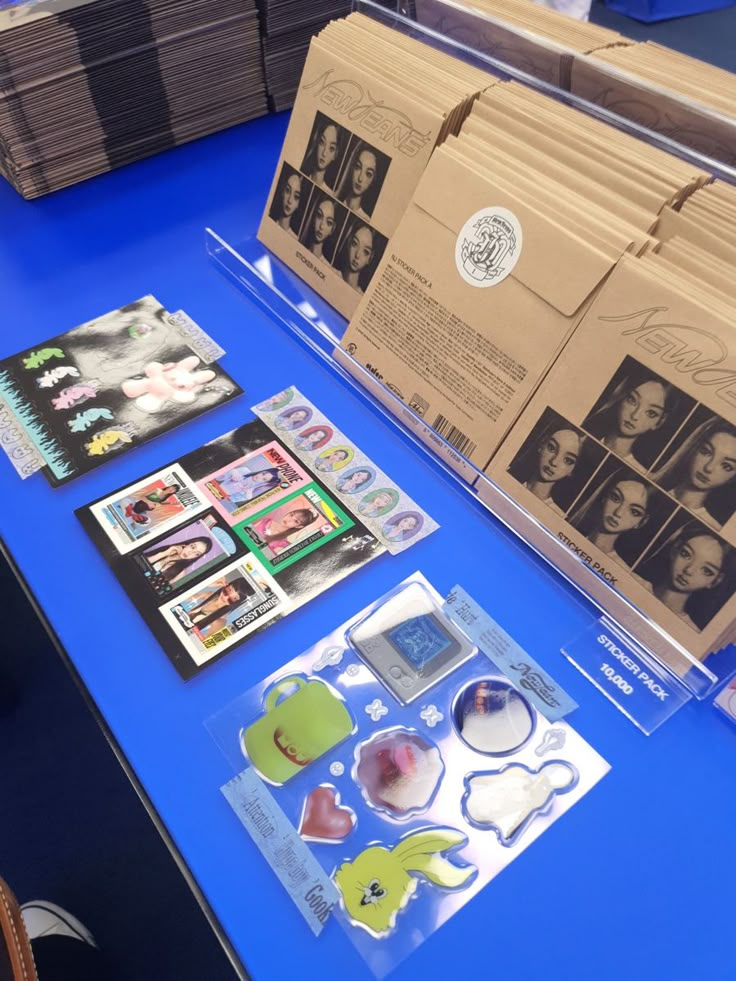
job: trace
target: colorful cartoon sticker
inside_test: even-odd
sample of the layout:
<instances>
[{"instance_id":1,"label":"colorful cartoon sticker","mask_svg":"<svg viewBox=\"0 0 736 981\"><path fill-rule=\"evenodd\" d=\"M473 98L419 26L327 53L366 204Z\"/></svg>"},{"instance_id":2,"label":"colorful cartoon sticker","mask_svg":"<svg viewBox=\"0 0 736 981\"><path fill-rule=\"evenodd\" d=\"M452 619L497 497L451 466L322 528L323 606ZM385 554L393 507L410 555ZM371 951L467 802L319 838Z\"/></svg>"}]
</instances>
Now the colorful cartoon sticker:
<instances>
[{"instance_id":1,"label":"colorful cartoon sticker","mask_svg":"<svg viewBox=\"0 0 736 981\"><path fill-rule=\"evenodd\" d=\"M24 368L28 370L34 370L42 366L52 358L62 358L65 356L63 350L57 347L46 347L38 351L34 351L22 361Z\"/></svg>"},{"instance_id":2,"label":"colorful cartoon sticker","mask_svg":"<svg viewBox=\"0 0 736 981\"><path fill-rule=\"evenodd\" d=\"M521 764L508 764L497 771L469 774L465 780L466 791L463 797L463 808L467 818L476 828L494 830L501 844L505 846L513 845L536 816L545 812L551 807L556 795L570 792L578 782L578 772L570 763L555 760L547 762L535 771Z\"/></svg>"},{"instance_id":3,"label":"colorful cartoon sticker","mask_svg":"<svg viewBox=\"0 0 736 981\"><path fill-rule=\"evenodd\" d=\"M311 791L305 799L299 824L298 833L304 840L335 844L344 840L354 828L357 819L354 810L341 804L339 793L333 785L322 784Z\"/></svg>"},{"instance_id":4,"label":"colorful cartoon sticker","mask_svg":"<svg viewBox=\"0 0 736 981\"><path fill-rule=\"evenodd\" d=\"M457 866L441 855L446 852L464 846L468 839L455 829L435 827L427 830L411 832L392 848L372 846L360 853L354 860L343 863L333 877L341 895L342 904L353 922L377 938L385 936L394 928L399 912L405 908L417 889L420 881L415 874L445 889L452 890L466 887L478 871L473 865Z\"/></svg>"}]
</instances>

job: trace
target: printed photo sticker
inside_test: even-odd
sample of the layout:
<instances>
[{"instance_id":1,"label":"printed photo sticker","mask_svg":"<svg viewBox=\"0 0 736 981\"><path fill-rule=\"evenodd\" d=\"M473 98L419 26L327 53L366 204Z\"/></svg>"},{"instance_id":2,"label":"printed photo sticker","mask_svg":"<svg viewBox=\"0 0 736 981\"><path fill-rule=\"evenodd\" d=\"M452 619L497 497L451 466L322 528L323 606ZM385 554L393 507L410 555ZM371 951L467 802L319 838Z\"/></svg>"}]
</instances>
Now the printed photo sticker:
<instances>
[{"instance_id":1,"label":"printed photo sticker","mask_svg":"<svg viewBox=\"0 0 736 981\"><path fill-rule=\"evenodd\" d=\"M325 450L319 455L314 465L316 470L326 473L333 473L347 466L352 460L354 456L354 452L353 448L347 445L343 445L336 447L332 447Z\"/></svg>"},{"instance_id":2,"label":"printed photo sticker","mask_svg":"<svg viewBox=\"0 0 736 981\"><path fill-rule=\"evenodd\" d=\"M380 488L362 498L359 505L358 510L361 515L368 518L379 518L384 516L397 506L399 499L399 494L397 490L393 488Z\"/></svg>"},{"instance_id":3,"label":"printed photo sticker","mask_svg":"<svg viewBox=\"0 0 736 981\"><path fill-rule=\"evenodd\" d=\"M205 514L200 517L176 529L145 548L133 558L149 586L158 597L165 597L201 578L223 565L237 552L237 546L231 533L215 514Z\"/></svg>"},{"instance_id":4,"label":"printed photo sticker","mask_svg":"<svg viewBox=\"0 0 736 981\"><path fill-rule=\"evenodd\" d=\"M312 409L303 405L298 405L290 407L278 415L274 421L274 427L280 430L290 432L298 429L308 424L312 417Z\"/></svg>"},{"instance_id":5,"label":"printed photo sticker","mask_svg":"<svg viewBox=\"0 0 736 981\"><path fill-rule=\"evenodd\" d=\"M643 585L666 607L694 630L701 631L732 597L736 586L735 550L713 530L701 522L690 517L684 509L680 508L672 521L667 524L635 569L635 578Z\"/></svg>"},{"instance_id":6,"label":"printed photo sticker","mask_svg":"<svg viewBox=\"0 0 736 981\"><path fill-rule=\"evenodd\" d=\"M325 187L335 191L351 135L349 131L321 112L316 112L314 121L300 170L318 187Z\"/></svg>"},{"instance_id":7,"label":"printed photo sticker","mask_svg":"<svg viewBox=\"0 0 736 981\"><path fill-rule=\"evenodd\" d=\"M613 452L626 464L641 471L648 471L696 405L694 399L628 355L609 382L582 424L582 428Z\"/></svg>"},{"instance_id":8,"label":"printed photo sticker","mask_svg":"<svg viewBox=\"0 0 736 981\"><path fill-rule=\"evenodd\" d=\"M290 403L294 397L294 389L290 387L268 398L253 408L261 412L270 412L279 410Z\"/></svg>"},{"instance_id":9,"label":"printed photo sticker","mask_svg":"<svg viewBox=\"0 0 736 981\"><path fill-rule=\"evenodd\" d=\"M423 515L416 511L403 511L392 517L384 524L382 532L385 539L389 542L399 543L408 541L419 533L424 523Z\"/></svg>"},{"instance_id":10,"label":"printed photo sticker","mask_svg":"<svg viewBox=\"0 0 736 981\"><path fill-rule=\"evenodd\" d=\"M284 230L295 237L299 234L313 185L309 180L288 164L284 162L269 210L269 217Z\"/></svg>"},{"instance_id":11,"label":"printed photo sticker","mask_svg":"<svg viewBox=\"0 0 736 981\"><path fill-rule=\"evenodd\" d=\"M347 471L337 479L336 484L338 490L344 494L356 494L369 488L376 478L376 472L374 468L369 466L358 466Z\"/></svg>"},{"instance_id":12,"label":"printed photo sticker","mask_svg":"<svg viewBox=\"0 0 736 981\"><path fill-rule=\"evenodd\" d=\"M347 217L347 210L328 194L315 188L309 202L299 239L315 258L332 263L336 253L337 245Z\"/></svg>"},{"instance_id":13,"label":"printed photo sticker","mask_svg":"<svg viewBox=\"0 0 736 981\"><path fill-rule=\"evenodd\" d=\"M694 411L658 460L651 474L653 480L696 517L715 530L720 530L733 516L736 506L736 427L701 405Z\"/></svg>"},{"instance_id":14,"label":"printed photo sticker","mask_svg":"<svg viewBox=\"0 0 736 981\"><path fill-rule=\"evenodd\" d=\"M381 259L388 240L362 219L354 216L349 218L334 254L333 265L346 283L361 294L365 291Z\"/></svg>"},{"instance_id":15,"label":"printed photo sticker","mask_svg":"<svg viewBox=\"0 0 736 981\"><path fill-rule=\"evenodd\" d=\"M295 445L300 449L304 451L315 451L320 449L328 443L333 438L334 432L330 426L314 426L303 430L295 440Z\"/></svg>"},{"instance_id":16,"label":"printed photo sticker","mask_svg":"<svg viewBox=\"0 0 736 981\"><path fill-rule=\"evenodd\" d=\"M142 540L177 525L196 512L205 510L207 503L195 485L184 471L177 464L92 506L91 511L120 554L128 553Z\"/></svg>"},{"instance_id":17,"label":"printed photo sticker","mask_svg":"<svg viewBox=\"0 0 736 981\"><path fill-rule=\"evenodd\" d=\"M609 454L608 459L585 489L568 516L571 525L608 557L626 566L632 566L676 510L676 504L640 473L622 464L616 456Z\"/></svg>"},{"instance_id":18,"label":"printed photo sticker","mask_svg":"<svg viewBox=\"0 0 736 981\"><path fill-rule=\"evenodd\" d=\"M288 600L285 593L254 556L246 556L220 571L217 575L193 588L190 592L161 607L160 612L197 665L202 664L265 624L288 611Z\"/></svg>"},{"instance_id":19,"label":"printed photo sticker","mask_svg":"<svg viewBox=\"0 0 736 981\"><path fill-rule=\"evenodd\" d=\"M583 488L591 478L607 455L607 451L593 439L548 406L544 411L507 469L510 474L540 500L547 504L556 514L565 515Z\"/></svg>"},{"instance_id":20,"label":"printed photo sticker","mask_svg":"<svg viewBox=\"0 0 736 981\"><path fill-rule=\"evenodd\" d=\"M371 218L382 189L392 158L364 140L354 136L351 140L339 180L337 191L338 199L359 217L367 220Z\"/></svg>"},{"instance_id":21,"label":"printed photo sticker","mask_svg":"<svg viewBox=\"0 0 736 981\"><path fill-rule=\"evenodd\" d=\"M329 497L317 485L312 485L244 524L236 527L236 531L249 548L256 552L265 564L271 569L280 570L303 558L340 533L353 526L355 522Z\"/></svg>"},{"instance_id":22,"label":"printed photo sticker","mask_svg":"<svg viewBox=\"0 0 736 981\"><path fill-rule=\"evenodd\" d=\"M200 485L205 494L220 512L232 524L242 521L244 516L256 513L284 498L288 494L311 482L311 478L301 466L274 441L255 452L245 456L205 479Z\"/></svg>"}]
</instances>

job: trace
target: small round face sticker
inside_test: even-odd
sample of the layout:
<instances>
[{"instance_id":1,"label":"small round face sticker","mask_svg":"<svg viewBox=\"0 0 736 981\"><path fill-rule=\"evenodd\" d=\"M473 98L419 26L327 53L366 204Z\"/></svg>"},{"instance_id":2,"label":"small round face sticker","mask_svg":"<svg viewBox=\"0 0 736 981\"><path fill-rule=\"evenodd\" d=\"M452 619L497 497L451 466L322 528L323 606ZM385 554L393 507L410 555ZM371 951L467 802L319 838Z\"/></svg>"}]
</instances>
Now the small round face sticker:
<instances>
[{"instance_id":1,"label":"small round face sticker","mask_svg":"<svg viewBox=\"0 0 736 981\"><path fill-rule=\"evenodd\" d=\"M523 241L521 225L515 215L507 209L500 207L490 207L479 210L465 222L456 240L455 259L458 272L464 281L472 286L484 288L498 285L512 272L521 254Z\"/></svg>"},{"instance_id":2,"label":"small round face sticker","mask_svg":"<svg viewBox=\"0 0 736 981\"><path fill-rule=\"evenodd\" d=\"M398 504L399 498L398 492L392 488L381 488L366 495L360 502L358 510L362 515L374 518L381 517L387 514Z\"/></svg>"},{"instance_id":3,"label":"small round face sticker","mask_svg":"<svg viewBox=\"0 0 736 981\"><path fill-rule=\"evenodd\" d=\"M276 428L285 431L293 431L309 423L312 416L312 410L306 406L296 406L287 409L279 414L275 421Z\"/></svg>"},{"instance_id":4,"label":"small round face sticker","mask_svg":"<svg viewBox=\"0 0 736 981\"><path fill-rule=\"evenodd\" d=\"M264 412L275 411L284 407L289 404L293 398L294 392L292 388L288 388L272 396L257 405L257 409Z\"/></svg>"},{"instance_id":5,"label":"small round face sticker","mask_svg":"<svg viewBox=\"0 0 736 981\"><path fill-rule=\"evenodd\" d=\"M371 467L365 466L359 466L349 470L337 480L337 488L341 493L350 494L355 494L369 488L375 480L376 476L375 470Z\"/></svg>"},{"instance_id":6,"label":"small round face sticker","mask_svg":"<svg viewBox=\"0 0 736 981\"><path fill-rule=\"evenodd\" d=\"M323 472L334 472L343 468L353 460L354 452L350 446L338 446L329 448L320 453L314 465L317 470Z\"/></svg>"}]
</instances>

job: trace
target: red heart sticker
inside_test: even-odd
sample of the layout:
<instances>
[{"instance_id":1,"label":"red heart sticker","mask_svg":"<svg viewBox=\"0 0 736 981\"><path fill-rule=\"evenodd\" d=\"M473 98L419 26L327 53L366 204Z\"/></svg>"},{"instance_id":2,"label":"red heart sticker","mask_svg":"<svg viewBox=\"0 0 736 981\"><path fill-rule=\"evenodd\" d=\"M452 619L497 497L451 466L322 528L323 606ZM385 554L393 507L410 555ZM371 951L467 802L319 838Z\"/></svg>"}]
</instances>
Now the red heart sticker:
<instances>
[{"instance_id":1,"label":"red heart sticker","mask_svg":"<svg viewBox=\"0 0 736 981\"><path fill-rule=\"evenodd\" d=\"M355 823L355 816L352 810L339 804L339 795L333 787L321 785L310 792L305 801L299 831L300 837L325 841L342 841L352 830Z\"/></svg>"}]
</instances>

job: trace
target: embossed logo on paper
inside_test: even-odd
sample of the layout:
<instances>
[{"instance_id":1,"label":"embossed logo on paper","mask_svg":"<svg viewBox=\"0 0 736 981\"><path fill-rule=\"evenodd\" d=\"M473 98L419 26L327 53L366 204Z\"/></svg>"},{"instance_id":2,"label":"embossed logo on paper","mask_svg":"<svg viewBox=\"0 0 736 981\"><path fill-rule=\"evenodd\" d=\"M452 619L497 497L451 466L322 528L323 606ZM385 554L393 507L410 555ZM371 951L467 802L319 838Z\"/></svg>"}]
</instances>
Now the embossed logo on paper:
<instances>
[{"instance_id":1,"label":"embossed logo on paper","mask_svg":"<svg viewBox=\"0 0 736 981\"><path fill-rule=\"evenodd\" d=\"M413 157L426 146L430 138L430 133L417 130L411 118L402 110L385 104L382 100L374 98L369 91L353 79L335 77L333 69L328 69L312 81L301 86L304 90L311 91L317 101L344 116L352 123L360 123L363 129L408 156Z\"/></svg>"},{"instance_id":2,"label":"embossed logo on paper","mask_svg":"<svg viewBox=\"0 0 736 981\"><path fill-rule=\"evenodd\" d=\"M520 256L522 247L522 231L519 221L513 213L501 207L483 208L474 214L463 226L456 241L455 258L458 271L463 280L470 285L483 288L498 285L512 272Z\"/></svg>"}]
</instances>

